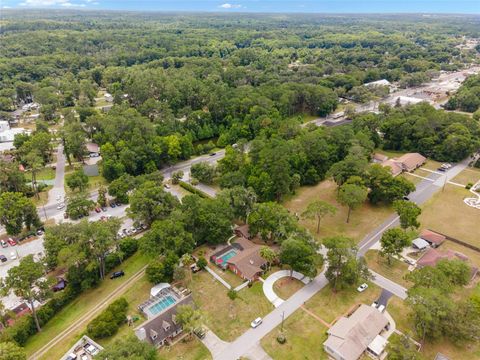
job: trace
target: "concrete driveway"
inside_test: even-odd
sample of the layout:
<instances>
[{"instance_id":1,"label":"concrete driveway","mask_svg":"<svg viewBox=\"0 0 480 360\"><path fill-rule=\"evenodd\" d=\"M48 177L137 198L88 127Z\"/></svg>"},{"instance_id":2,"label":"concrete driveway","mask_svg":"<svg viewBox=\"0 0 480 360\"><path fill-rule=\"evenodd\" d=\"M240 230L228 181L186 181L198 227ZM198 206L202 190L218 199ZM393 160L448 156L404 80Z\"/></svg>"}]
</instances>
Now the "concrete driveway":
<instances>
[{"instance_id":1,"label":"concrete driveway","mask_svg":"<svg viewBox=\"0 0 480 360\"><path fill-rule=\"evenodd\" d=\"M201 339L201 342L205 345L212 355L213 359L222 359L219 357L222 352L228 347L229 343L222 340L218 337L215 333L208 329L208 331L207 331L204 339Z\"/></svg>"}]
</instances>

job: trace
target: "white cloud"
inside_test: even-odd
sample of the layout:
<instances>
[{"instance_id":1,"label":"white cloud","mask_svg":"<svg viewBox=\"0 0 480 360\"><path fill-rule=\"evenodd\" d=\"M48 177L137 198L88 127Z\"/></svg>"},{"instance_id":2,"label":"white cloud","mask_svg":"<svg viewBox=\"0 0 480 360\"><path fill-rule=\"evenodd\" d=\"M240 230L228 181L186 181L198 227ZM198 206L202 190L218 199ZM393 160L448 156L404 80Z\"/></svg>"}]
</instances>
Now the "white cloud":
<instances>
[{"instance_id":1,"label":"white cloud","mask_svg":"<svg viewBox=\"0 0 480 360\"><path fill-rule=\"evenodd\" d=\"M242 5L238 4L235 4L225 3L219 6L220 7L224 9L235 9L242 8Z\"/></svg>"},{"instance_id":2,"label":"white cloud","mask_svg":"<svg viewBox=\"0 0 480 360\"><path fill-rule=\"evenodd\" d=\"M6 9L11 9L11 7L9 6L4 6L1 8Z\"/></svg>"},{"instance_id":3,"label":"white cloud","mask_svg":"<svg viewBox=\"0 0 480 360\"><path fill-rule=\"evenodd\" d=\"M25 0L25 1L19 4L19 5L27 7L46 7L53 6L72 7L85 7L85 4L80 4L72 3L68 0Z\"/></svg>"}]
</instances>

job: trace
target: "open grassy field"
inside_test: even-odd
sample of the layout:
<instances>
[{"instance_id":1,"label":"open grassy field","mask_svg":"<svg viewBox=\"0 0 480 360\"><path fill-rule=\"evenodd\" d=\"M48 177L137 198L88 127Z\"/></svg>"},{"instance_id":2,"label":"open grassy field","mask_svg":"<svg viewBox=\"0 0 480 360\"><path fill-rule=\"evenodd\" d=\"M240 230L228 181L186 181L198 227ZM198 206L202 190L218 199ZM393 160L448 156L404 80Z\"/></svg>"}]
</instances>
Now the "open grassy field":
<instances>
[{"instance_id":1,"label":"open grassy field","mask_svg":"<svg viewBox=\"0 0 480 360\"><path fill-rule=\"evenodd\" d=\"M461 184L466 185L469 183L475 184L476 182L480 180L480 169L472 168L467 168L464 170L451 180L453 182Z\"/></svg>"},{"instance_id":2,"label":"open grassy field","mask_svg":"<svg viewBox=\"0 0 480 360\"><path fill-rule=\"evenodd\" d=\"M55 179L55 170L50 167L45 167L36 173L36 176L37 180L51 180ZM30 171L26 171L25 174L26 179L31 181L31 176L32 176Z\"/></svg>"},{"instance_id":3,"label":"open grassy field","mask_svg":"<svg viewBox=\"0 0 480 360\"><path fill-rule=\"evenodd\" d=\"M423 168L435 171L443 164L440 162L429 159L428 159L424 165L422 166Z\"/></svg>"},{"instance_id":4,"label":"open grassy field","mask_svg":"<svg viewBox=\"0 0 480 360\"><path fill-rule=\"evenodd\" d=\"M385 206L374 206L366 202L363 206L351 212L350 223L346 223L348 209L336 202L337 186L333 181L326 180L314 186L310 187L303 187L298 190L296 195L284 203L284 206L293 213L301 214L305 209L309 203L315 200L323 200L337 207L337 212L334 216L330 216L323 219L320 228L320 233L317 237L320 239L326 237L340 235L345 235L353 238L358 242L362 240L369 232L389 217L393 212L392 208ZM308 229L312 234L316 235L316 221L312 220L301 220L300 223Z\"/></svg>"},{"instance_id":5,"label":"open grassy field","mask_svg":"<svg viewBox=\"0 0 480 360\"><path fill-rule=\"evenodd\" d=\"M438 192L422 206L422 213L419 218L422 228L426 228L438 231L445 234L471 244L480 247L480 238L478 235L478 220L480 217L480 210L468 206L462 201L466 197L474 196L469 191L454 185L447 184L444 190Z\"/></svg>"},{"instance_id":6,"label":"open grassy field","mask_svg":"<svg viewBox=\"0 0 480 360\"><path fill-rule=\"evenodd\" d=\"M450 250L454 251L459 252L465 255L469 258L469 262L473 265L478 268L480 268L480 253L464 246L453 242L448 240L447 240L438 248L442 251Z\"/></svg>"},{"instance_id":7,"label":"open grassy field","mask_svg":"<svg viewBox=\"0 0 480 360\"><path fill-rule=\"evenodd\" d=\"M324 288L305 303L305 307L314 313L328 323L332 323L337 318L343 315L355 305L361 303L369 305L378 298L381 292L381 289L373 284L369 283L369 288L360 294L356 289L357 286L338 291L335 294L330 286Z\"/></svg>"},{"instance_id":8,"label":"open grassy field","mask_svg":"<svg viewBox=\"0 0 480 360\"><path fill-rule=\"evenodd\" d=\"M324 352L322 344L327 338L327 328L320 322L302 310L300 308L285 320L283 332L286 338L286 344L279 344L276 339L277 335L281 333L281 325L274 329L261 340L261 344L265 351L275 360L328 360L328 355Z\"/></svg>"},{"instance_id":9,"label":"open grassy field","mask_svg":"<svg viewBox=\"0 0 480 360\"><path fill-rule=\"evenodd\" d=\"M204 316L205 324L223 340L230 341L241 335L244 331L248 329L252 320L260 316L264 316L272 310L273 306L264 295L261 282L255 282L251 288L247 287L238 292L238 296L235 300L231 300L227 295L227 289L204 270L193 275L193 280L189 286L193 293L194 301L201 310Z\"/></svg>"},{"instance_id":10,"label":"open grassy field","mask_svg":"<svg viewBox=\"0 0 480 360\"><path fill-rule=\"evenodd\" d=\"M388 263L387 259L381 256L379 250L369 250L365 255L366 260L369 268L376 272L397 283L405 287L409 287L411 284L403 278L408 272L408 265L405 263L395 258L391 259L391 264Z\"/></svg>"},{"instance_id":11,"label":"open grassy field","mask_svg":"<svg viewBox=\"0 0 480 360\"><path fill-rule=\"evenodd\" d=\"M117 288L129 279L143 267L148 259L139 253L137 253L123 263L119 268L123 269L126 275L124 277L114 280L107 279L100 284L97 288L91 289L83 293L59 312L43 327L42 332L35 335L28 341L25 347L26 354L30 356L44 345L71 325L77 322L86 312L97 307ZM78 339L83 334L84 328L77 331L73 332L65 339L60 343L53 347L47 356L42 357L45 359L59 359Z\"/></svg>"},{"instance_id":12,"label":"open grassy field","mask_svg":"<svg viewBox=\"0 0 480 360\"><path fill-rule=\"evenodd\" d=\"M170 347L162 347L159 351L160 356L160 360L208 360L212 359L211 355L207 348L195 337L189 339L181 340L172 346Z\"/></svg>"},{"instance_id":13,"label":"open grassy field","mask_svg":"<svg viewBox=\"0 0 480 360\"><path fill-rule=\"evenodd\" d=\"M304 286L302 282L294 278L286 277L278 280L274 283L273 288L274 292L282 299L286 300L294 294Z\"/></svg>"}]
</instances>

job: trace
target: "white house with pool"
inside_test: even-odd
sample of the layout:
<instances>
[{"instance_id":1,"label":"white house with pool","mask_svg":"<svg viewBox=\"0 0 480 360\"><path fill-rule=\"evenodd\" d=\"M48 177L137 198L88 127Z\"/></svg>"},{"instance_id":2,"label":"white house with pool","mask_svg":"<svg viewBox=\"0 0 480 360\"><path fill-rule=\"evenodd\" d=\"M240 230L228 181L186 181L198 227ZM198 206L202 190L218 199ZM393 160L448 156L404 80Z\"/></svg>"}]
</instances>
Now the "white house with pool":
<instances>
[{"instance_id":1,"label":"white house with pool","mask_svg":"<svg viewBox=\"0 0 480 360\"><path fill-rule=\"evenodd\" d=\"M150 295L150 299L142 304L138 307L141 312L147 319L146 321L134 329L136 335L140 340L148 342L157 347L170 343L170 342L183 331L182 327L176 320L177 306L184 305L194 306L191 292L187 289L179 289L167 283L162 283L154 286L151 290Z\"/></svg>"}]
</instances>

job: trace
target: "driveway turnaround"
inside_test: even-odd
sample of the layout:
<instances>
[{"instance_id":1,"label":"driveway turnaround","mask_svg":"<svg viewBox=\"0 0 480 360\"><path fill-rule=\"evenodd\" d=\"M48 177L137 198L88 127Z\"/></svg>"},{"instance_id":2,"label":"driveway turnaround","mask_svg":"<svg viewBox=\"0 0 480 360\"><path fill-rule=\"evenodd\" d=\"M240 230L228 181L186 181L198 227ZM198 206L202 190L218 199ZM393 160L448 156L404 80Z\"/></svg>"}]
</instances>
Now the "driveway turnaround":
<instances>
[{"instance_id":1,"label":"driveway turnaround","mask_svg":"<svg viewBox=\"0 0 480 360\"><path fill-rule=\"evenodd\" d=\"M293 273L289 270L281 270L272 274L264 281L263 286L263 291L268 300L276 307L279 307L284 301L274 292L273 287L274 283L278 280L282 278L291 276L296 279L301 281L305 284L308 284L311 280L310 278L305 276L299 272L293 271Z\"/></svg>"}]
</instances>

